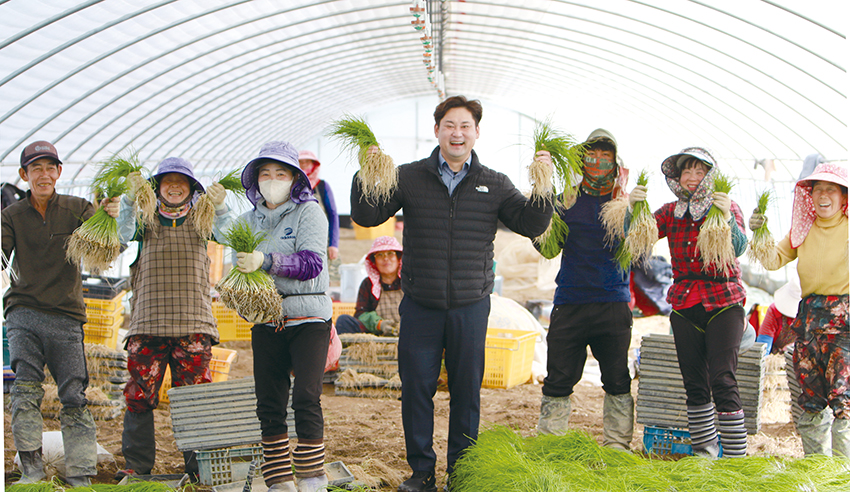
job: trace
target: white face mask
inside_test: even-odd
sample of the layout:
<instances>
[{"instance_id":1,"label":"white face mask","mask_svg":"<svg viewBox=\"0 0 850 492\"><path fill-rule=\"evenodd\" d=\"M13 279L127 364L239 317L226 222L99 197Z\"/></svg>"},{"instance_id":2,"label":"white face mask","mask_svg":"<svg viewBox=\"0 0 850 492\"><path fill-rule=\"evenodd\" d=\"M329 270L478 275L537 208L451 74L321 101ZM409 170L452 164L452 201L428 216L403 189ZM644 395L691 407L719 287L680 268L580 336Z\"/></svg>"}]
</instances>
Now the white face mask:
<instances>
[{"instance_id":1,"label":"white face mask","mask_svg":"<svg viewBox=\"0 0 850 492\"><path fill-rule=\"evenodd\" d=\"M292 180L284 180L270 179L259 183L259 188L260 192L267 202L274 205L282 204L290 198Z\"/></svg>"}]
</instances>

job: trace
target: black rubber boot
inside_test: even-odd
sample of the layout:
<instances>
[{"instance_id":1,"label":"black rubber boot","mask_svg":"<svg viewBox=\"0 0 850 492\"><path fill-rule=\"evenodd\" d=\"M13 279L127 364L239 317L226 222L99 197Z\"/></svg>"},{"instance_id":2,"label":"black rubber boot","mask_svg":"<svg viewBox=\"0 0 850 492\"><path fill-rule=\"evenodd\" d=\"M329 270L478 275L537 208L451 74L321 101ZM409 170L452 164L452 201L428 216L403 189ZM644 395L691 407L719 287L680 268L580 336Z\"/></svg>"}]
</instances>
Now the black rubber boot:
<instances>
[{"instance_id":1,"label":"black rubber boot","mask_svg":"<svg viewBox=\"0 0 850 492\"><path fill-rule=\"evenodd\" d=\"M195 451L187 451L183 452L183 456L185 465L185 473L189 475L189 478L192 483L199 483L199 466L196 457Z\"/></svg>"},{"instance_id":2,"label":"black rubber boot","mask_svg":"<svg viewBox=\"0 0 850 492\"><path fill-rule=\"evenodd\" d=\"M153 410L139 413L131 412L128 409L125 413L122 440L122 451L126 463L125 468L139 475L145 475L150 474L155 462L156 451Z\"/></svg>"}]
</instances>

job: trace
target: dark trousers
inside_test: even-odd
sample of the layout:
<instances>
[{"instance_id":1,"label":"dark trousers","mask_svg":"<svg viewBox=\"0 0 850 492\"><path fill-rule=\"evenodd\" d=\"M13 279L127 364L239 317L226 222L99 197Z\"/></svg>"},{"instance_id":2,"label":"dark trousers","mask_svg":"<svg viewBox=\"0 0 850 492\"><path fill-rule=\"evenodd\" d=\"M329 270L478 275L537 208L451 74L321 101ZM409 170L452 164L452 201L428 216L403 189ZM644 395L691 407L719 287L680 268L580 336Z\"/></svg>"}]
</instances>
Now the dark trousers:
<instances>
[{"instance_id":1,"label":"dark trousers","mask_svg":"<svg viewBox=\"0 0 850 492\"><path fill-rule=\"evenodd\" d=\"M458 457L477 438L480 416L480 390L483 377L486 334L490 305L489 297L460 308L445 310L436 310L423 307L405 296L399 306L401 318L398 352L399 372L402 383L402 417L408 463L413 471L432 471L436 464L436 455L433 448L434 412L433 398L436 393L444 349L450 397L450 411L447 454L448 470L450 474Z\"/></svg>"},{"instance_id":2,"label":"dark trousers","mask_svg":"<svg viewBox=\"0 0 850 492\"><path fill-rule=\"evenodd\" d=\"M735 412L742 409L736 376L739 349L744 327L744 309L739 305L707 312L701 304L692 307L674 311L670 316L679 365L687 396L687 405L692 406L704 405L710 403L713 395L715 406L718 412Z\"/></svg>"},{"instance_id":3,"label":"dark trousers","mask_svg":"<svg viewBox=\"0 0 850 492\"><path fill-rule=\"evenodd\" d=\"M253 366L257 401L257 415L260 421L262 436L287 435L286 412L290 387L290 371L294 376L294 385L292 389L292 408L295 414L295 424L298 437L302 439L323 439L323 417L320 399L322 393L323 377L328 351L331 322L320 321L305 323L277 331L273 325L255 325L252 329Z\"/></svg>"},{"instance_id":4,"label":"dark trousers","mask_svg":"<svg viewBox=\"0 0 850 492\"><path fill-rule=\"evenodd\" d=\"M599 364L604 391L614 396L629 393L631 389L631 379L628 368L628 351L631 339L632 315L627 302L604 302L606 303L572 304L556 305L551 313L550 326L547 337L548 354L547 363L547 374L542 391L544 395L551 397L565 397L572 394L574 386L581 379L587 355L587 346L591 348L592 354Z\"/></svg>"}]
</instances>

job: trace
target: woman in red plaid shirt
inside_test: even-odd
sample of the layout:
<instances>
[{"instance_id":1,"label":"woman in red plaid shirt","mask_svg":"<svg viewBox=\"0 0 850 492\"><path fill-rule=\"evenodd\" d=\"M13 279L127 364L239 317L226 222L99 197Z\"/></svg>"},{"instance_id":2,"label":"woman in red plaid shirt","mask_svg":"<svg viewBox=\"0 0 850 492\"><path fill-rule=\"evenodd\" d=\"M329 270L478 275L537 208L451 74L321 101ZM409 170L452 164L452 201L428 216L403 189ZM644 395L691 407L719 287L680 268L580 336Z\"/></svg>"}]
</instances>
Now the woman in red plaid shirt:
<instances>
[{"instance_id":1,"label":"woman in red plaid shirt","mask_svg":"<svg viewBox=\"0 0 850 492\"><path fill-rule=\"evenodd\" d=\"M738 351L745 325L744 301L745 295L738 260L727 277L713 264L704 264L696 247L697 235L710 207L716 206L730 225L732 246L737 257L744 253L747 242L741 209L726 193L712 192L716 166L713 156L706 149L691 147L665 159L662 164L662 171L671 190L679 200L664 205L655 212L660 238L668 237L675 284L668 291L668 301L673 307L670 319L687 398L689 428L694 455L716 457L720 452L714 418L717 412L724 457L741 457L746 455L747 439L742 406L736 378ZM629 196L630 207L646 198L646 187L637 186ZM625 220L627 228L631 218L630 213Z\"/></svg>"}]
</instances>

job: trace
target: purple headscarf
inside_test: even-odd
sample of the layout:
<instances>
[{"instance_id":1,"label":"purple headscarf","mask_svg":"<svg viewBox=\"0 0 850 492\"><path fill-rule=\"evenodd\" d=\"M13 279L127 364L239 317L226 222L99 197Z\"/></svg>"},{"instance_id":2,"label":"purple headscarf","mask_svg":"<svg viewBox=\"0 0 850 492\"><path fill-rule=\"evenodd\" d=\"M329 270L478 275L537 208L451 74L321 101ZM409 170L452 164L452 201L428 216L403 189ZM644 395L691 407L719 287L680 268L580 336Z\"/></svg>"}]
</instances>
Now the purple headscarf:
<instances>
[{"instance_id":1,"label":"purple headscarf","mask_svg":"<svg viewBox=\"0 0 850 492\"><path fill-rule=\"evenodd\" d=\"M261 148L258 156L246 165L241 176L241 182L246 191L247 196L256 209L256 204L265 198L260 194L257 178L257 164L261 165L265 161L274 161L288 167L293 174L293 181L290 198L294 203L299 204L317 200L313 195L309 180L305 173L300 168L298 158L298 151L290 143L282 141L272 141L264 144Z\"/></svg>"}]
</instances>

